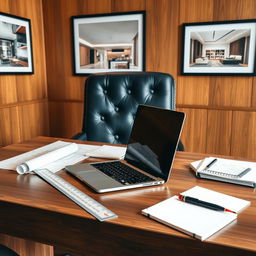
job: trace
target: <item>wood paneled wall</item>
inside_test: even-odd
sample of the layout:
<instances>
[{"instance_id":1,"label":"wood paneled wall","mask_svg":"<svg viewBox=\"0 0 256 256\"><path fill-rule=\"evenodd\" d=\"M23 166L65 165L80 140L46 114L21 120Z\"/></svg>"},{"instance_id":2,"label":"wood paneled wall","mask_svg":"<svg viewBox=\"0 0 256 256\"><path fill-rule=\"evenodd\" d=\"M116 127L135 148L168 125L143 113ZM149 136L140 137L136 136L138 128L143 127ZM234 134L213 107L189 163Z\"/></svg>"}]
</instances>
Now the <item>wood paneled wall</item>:
<instances>
[{"instance_id":1,"label":"wood paneled wall","mask_svg":"<svg viewBox=\"0 0 256 256\"><path fill-rule=\"evenodd\" d=\"M1 0L0 7L0 12L2 12L31 19L31 27L33 48L34 66L34 74L30 75L0 75L0 146L4 146L13 143L25 140L40 135L49 135L49 122L48 107L47 88L46 67L45 50L42 7L42 2L33 0ZM18 238L14 238L9 236L0 234L0 243L10 247L22 256L48 256L53 255L53 247Z\"/></svg>"},{"instance_id":2,"label":"wood paneled wall","mask_svg":"<svg viewBox=\"0 0 256 256\"><path fill-rule=\"evenodd\" d=\"M215 153L256 158L256 78L252 77L226 76L180 76L180 69L182 46L182 30L181 25L186 22L196 22L243 19L251 19L256 17L256 0L250 0L110 0L54 0L43 0L44 10L48 84L48 88L50 104L50 128L52 136L69 137L81 130L83 102L83 88L86 77L72 76L72 60L70 16L75 15L146 10L146 36L146 61L146 70L165 72L172 74L176 80L177 90L177 109L186 112L187 117L182 139L188 151Z\"/></svg>"},{"instance_id":3,"label":"wood paneled wall","mask_svg":"<svg viewBox=\"0 0 256 256\"><path fill-rule=\"evenodd\" d=\"M49 130L47 88L45 51L43 23L42 2L40 1L28 0L1 0L0 11L2 12L31 19L31 24L34 64L34 74L30 75L0 75L0 146L6 145L31 138L40 135L49 135Z\"/></svg>"}]
</instances>

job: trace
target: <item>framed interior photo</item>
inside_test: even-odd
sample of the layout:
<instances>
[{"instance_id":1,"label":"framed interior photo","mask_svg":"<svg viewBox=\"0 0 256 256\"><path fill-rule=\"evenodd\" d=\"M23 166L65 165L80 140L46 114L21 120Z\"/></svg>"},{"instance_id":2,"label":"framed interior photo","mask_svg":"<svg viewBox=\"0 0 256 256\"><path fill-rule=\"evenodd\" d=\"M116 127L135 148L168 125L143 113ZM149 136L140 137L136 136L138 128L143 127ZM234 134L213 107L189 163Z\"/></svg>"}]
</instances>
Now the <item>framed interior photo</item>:
<instances>
[{"instance_id":1,"label":"framed interior photo","mask_svg":"<svg viewBox=\"0 0 256 256\"><path fill-rule=\"evenodd\" d=\"M24 18L3 13L0 12L0 74L30 74L34 73L33 66L31 31L31 25L29 19Z\"/></svg>"},{"instance_id":2,"label":"framed interior photo","mask_svg":"<svg viewBox=\"0 0 256 256\"><path fill-rule=\"evenodd\" d=\"M183 46L182 69L182 74L185 75L255 75L255 63L256 31L256 20L236 20L234 21L213 22L195 23L189 23L183 24Z\"/></svg>"},{"instance_id":3,"label":"framed interior photo","mask_svg":"<svg viewBox=\"0 0 256 256\"><path fill-rule=\"evenodd\" d=\"M75 75L83 75L101 72L114 72L123 71L128 72L145 71L145 11L137 11L139 12L117 13L100 14L94 15L72 16L71 19L73 31L74 72Z\"/></svg>"}]
</instances>

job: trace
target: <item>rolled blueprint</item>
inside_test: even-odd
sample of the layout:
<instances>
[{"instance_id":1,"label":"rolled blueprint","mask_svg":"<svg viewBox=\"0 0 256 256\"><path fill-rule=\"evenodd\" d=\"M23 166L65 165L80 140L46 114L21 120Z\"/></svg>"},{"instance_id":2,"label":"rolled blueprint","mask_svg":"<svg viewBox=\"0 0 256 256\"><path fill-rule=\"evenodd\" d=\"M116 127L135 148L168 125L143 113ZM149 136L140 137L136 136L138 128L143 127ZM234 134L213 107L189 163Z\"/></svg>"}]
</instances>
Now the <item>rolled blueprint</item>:
<instances>
[{"instance_id":1,"label":"rolled blueprint","mask_svg":"<svg viewBox=\"0 0 256 256\"><path fill-rule=\"evenodd\" d=\"M29 173L36 169L41 168L42 168L48 164L52 163L56 161L66 157L78 151L78 145L75 143L71 143L71 144L42 155L33 159L27 161L21 164L16 167L16 171L20 174L22 174Z\"/></svg>"}]
</instances>

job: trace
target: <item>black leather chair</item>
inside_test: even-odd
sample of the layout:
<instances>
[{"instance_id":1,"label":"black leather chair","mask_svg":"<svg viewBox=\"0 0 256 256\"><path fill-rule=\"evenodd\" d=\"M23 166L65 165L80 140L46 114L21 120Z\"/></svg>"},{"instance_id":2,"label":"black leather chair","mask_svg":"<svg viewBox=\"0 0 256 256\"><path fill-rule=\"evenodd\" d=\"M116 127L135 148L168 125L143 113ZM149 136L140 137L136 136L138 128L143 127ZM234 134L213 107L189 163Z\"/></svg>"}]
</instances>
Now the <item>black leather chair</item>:
<instances>
[{"instance_id":1,"label":"black leather chair","mask_svg":"<svg viewBox=\"0 0 256 256\"><path fill-rule=\"evenodd\" d=\"M154 72L140 72L122 73L118 73L105 73L90 75L86 81L85 88L84 116L83 123L82 132L74 136L73 139L112 143L115 144L127 144L133 123L138 104L142 104L160 107L172 110L175 110L175 98L176 94L174 78L169 74ZM184 150L182 143L179 143L178 150Z\"/></svg>"},{"instance_id":2,"label":"black leather chair","mask_svg":"<svg viewBox=\"0 0 256 256\"><path fill-rule=\"evenodd\" d=\"M0 255L3 256L19 256L18 254L9 248L3 245L0 245Z\"/></svg>"}]
</instances>

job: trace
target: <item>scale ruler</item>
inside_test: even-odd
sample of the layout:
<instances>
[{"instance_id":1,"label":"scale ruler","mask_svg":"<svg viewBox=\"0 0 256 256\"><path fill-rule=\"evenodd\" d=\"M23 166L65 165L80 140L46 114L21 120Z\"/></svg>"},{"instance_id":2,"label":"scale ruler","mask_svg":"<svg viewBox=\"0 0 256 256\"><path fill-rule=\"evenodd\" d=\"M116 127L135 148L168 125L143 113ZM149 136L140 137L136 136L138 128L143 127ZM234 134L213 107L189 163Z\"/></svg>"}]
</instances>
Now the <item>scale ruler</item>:
<instances>
[{"instance_id":1,"label":"scale ruler","mask_svg":"<svg viewBox=\"0 0 256 256\"><path fill-rule=\"evenodd\" d=\"M72 185L66 181L62 178L48 170L49 169L36 169L38 170L33 170L33 172L46 181L69 198L85 210L101 221L109 220L110 219L117 218L118 216L95 200L90 197L83 192Z\"/></svg>"}]
</instances>

